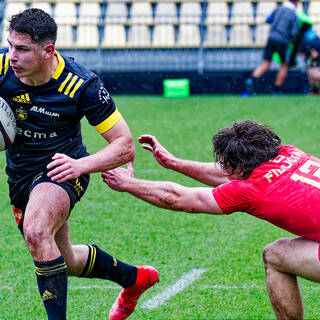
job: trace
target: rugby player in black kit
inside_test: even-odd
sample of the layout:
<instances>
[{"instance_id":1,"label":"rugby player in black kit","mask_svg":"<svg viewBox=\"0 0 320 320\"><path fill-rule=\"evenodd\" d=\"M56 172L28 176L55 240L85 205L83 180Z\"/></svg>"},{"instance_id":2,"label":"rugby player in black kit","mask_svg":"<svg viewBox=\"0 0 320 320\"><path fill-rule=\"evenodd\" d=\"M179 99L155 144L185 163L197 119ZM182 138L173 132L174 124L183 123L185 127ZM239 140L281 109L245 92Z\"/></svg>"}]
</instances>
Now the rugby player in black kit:
<instances>
[{"instance_id":1,"label":"rugby player in black kit","mask_svg":"<svg viewBox=\"0 0 320 320\"><path fill-rule=\"evenodd\" d=\"M124 288L113 305L109 315L109 319L124 319L131 314L141 293L158 281L158 271L149 266L136 267L124 263L114 258L95 245L72 245L70 241L68 219L71 210L84 194L89 182L89 174L111 169L133 160L135 150L130 131L100 79L92 72L70 59L59 54L55 49L57 26L54 20L43 10L32 8L12 16L9 26L8 49L0 50L0 94L10 105L16 116L17 124L17 134L14 144L6 150L8 180L12 207L18 225L34 261L39 291L46 310L48 319L54 320L66 319L67 289L67 275L91 278L107 279L116 282ZM106 141L106 147L89 156L81 136L80 120L85 116Z\"/></svg>"}]
</instances>

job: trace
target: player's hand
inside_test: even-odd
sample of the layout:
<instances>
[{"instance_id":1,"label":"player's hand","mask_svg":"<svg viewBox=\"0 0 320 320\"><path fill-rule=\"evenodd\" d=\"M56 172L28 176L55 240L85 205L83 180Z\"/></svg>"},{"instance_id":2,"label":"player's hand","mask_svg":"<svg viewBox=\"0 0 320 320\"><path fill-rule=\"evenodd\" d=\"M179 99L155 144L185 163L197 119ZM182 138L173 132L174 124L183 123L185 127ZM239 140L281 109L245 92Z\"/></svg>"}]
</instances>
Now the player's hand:
<instances>
[{"instance_id":1,"label":"player's hand","mask_svg":"<svg viewBox=\"0 0 320 320\"><path fill-rule=\"evenodd\" d=\"M146 134L145 135L141 135L138 139L139 143L141 143L143 148L152 152L154 157L160 165L166 168L171 169L176 166L176 158L163 147L154 136Z\"/></svg>"},{"instance_id":2,"label":"player's hand","mask_svg":"<svg viewBox=\"0 0 320 320\"><path fill-rule=\"evenodd\" d=\"M123 168L121 167L106 171L101 173L103 180L108 186L114 190L119 191L126 191L125 184L132 178L133 178L134 173L133 169L132 162L127 163L127 168Z\"/></svg>"},{"instance_id":3,"label":"player's hand","mask_svg":"<svg viewBox=\"0 0 320 320\"><path fill-rule=\"evenodd\" d=\"M74 159L64 154L56 153L52 158L53 161L51 162L47 165L47 169L53 169L46 174L52 179L50 180L60 183L64 182L68 180L78 178L81 174L81 169L79 159Z\"/></svg>"}]
</instances>

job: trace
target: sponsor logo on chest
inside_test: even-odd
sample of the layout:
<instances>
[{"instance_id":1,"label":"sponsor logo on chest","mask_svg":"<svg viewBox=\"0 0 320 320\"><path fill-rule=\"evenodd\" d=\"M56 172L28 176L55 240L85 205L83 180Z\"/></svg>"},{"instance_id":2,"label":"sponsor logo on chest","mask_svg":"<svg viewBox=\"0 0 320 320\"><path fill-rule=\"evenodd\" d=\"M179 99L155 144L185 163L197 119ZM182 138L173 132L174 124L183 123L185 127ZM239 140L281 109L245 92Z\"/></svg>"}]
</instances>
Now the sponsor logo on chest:
<instances>
[{"instance_id":1,"label":"sponsor logo on chest","mask_svg":"<svg viewBox=\"0 0 320 320\"><path fill-rule=\"evenodd\" d=\"M46 110L46 107L32 106L30 110L31 111L51 117L58 118L60 117L60 114L56 112ZM24 108L20 107L16 109L16 114L19 120L26 120L27 118L28 112Z\"/></svg>"},{"instance_id":2,"label":"sponsor logo on chest","mask_svg":"<svg viewBox=\"0 0 320 320\"><path fill-rule=\"evenodd\" d=\"M56 117L56 118L60 117L60 114L56 112L46 110L46 108L45 107L33 106L32 107L30 110L30 111L34 111L33 112L42 114L52 117Z\"/></svg>"},{"instance_id":3,"label":"sponsor logo on chest","mask_svg":"<svg viewBox=\"0 0 320 320\"><path fill-rule=\"evenodd\" d=\"M30 130L25 130L19 127L16 128L16 133L21 136L23 136L27 138L30 138L34 140L42 140L50 138L54 138L58 137L57 131L56 133L55 131L49 132L41 132Z\"/></svg>"}]
</instances>

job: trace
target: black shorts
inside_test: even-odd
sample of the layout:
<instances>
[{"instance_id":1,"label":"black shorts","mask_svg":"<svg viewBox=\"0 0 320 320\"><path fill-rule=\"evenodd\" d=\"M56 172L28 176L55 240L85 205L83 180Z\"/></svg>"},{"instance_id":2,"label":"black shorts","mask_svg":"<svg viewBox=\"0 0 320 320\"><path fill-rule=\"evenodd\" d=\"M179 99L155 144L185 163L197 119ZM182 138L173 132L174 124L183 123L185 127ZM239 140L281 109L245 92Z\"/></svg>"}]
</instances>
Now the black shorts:
<instances>
[{"instance_id":1,"label":"black shorts","mask_svg":"<svg viewBox=\"0 0 320 320\"><path fill-rule=\"evenodd\" d=\"M273 53L276 52L278 53L281 61L283 63L288 61L287 53L288 45L283 43L279 42L269 39L267 43L266 47L264 51L264 59L270 61L272 60Z\"/></svg>"},{"instance_id":2,"label":"black shorts","mask_svg":"<svg viewBox=\"0 0 320 320\"><path fill-rule=\"evenodd\" d=\"M81 198L85 192L88 186L89 182L89 174L83 175L76 179L72 179L62 183L55 182L50 179L47 175L48 171L45 167L42 171L22 175L16 174L9 174L8 180L9 188L9 194L14 215L19 228L22 233L23 227L23 219L26 207L29 200L30 194L34 187L40 183L47 182L53 183L60 186L68 193L70 200L70 212L74 206Z\"/></svg>"}]
</instances>

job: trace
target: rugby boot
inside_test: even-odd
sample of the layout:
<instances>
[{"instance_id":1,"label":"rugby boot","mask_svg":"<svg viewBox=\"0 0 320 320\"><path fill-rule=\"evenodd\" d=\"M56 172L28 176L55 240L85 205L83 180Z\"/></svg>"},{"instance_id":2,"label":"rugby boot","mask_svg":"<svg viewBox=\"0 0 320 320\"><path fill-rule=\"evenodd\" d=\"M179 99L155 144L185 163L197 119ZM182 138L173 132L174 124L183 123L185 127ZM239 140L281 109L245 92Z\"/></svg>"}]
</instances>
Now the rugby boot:
<instances>
[{"instance_id":1,"label":"rugby boot","mask_svg":"<svg viewBox=\"0 0 320 320\"><path fill-rule=\"evenodd\" d=\"M137 271L138 269L136 282L132 287L125 288L121 291L118 297L112 306L109 315L109 320L120 320L125 319L130 316L134 309L141 294L145 291L151 287L157 282L159 282L159 276L157 270L151 266L141 266L137 267Z\"/></svg>"}]
</instances>

